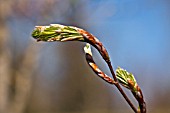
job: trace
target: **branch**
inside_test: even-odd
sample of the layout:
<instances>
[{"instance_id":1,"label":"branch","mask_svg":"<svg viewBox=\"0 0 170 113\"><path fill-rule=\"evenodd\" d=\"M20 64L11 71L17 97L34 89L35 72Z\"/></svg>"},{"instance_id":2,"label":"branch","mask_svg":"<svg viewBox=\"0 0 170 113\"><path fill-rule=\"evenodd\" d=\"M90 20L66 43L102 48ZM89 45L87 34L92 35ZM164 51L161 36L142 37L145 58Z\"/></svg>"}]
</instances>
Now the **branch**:
<instances>
[{"instance_id":1,"label":"branch","mask_svg":"<svg viewBox=\"0 0 170 113\"><path fill-rule=\"evenodd\" d=\"M139 104L140 110L137 110L130 100L124 92L120 85L121 83L121 85L125 86L120 79L122 77L118 76L120 75L116 76L113 70L109 56L107 51L101 42L94 36L88 32L82 29L76 27L70 26L66 26L58 24L52 24L49 26L36 26L33 32L32 33L32 37L36 39L38 41L46 41L48 42L59 41L63 42L68 41L80 41L89 43L85 48L86 55L86 59L89 65L97 75L107 82L111 84L114 84L118 89L127 102L133 110L136 113L146 113L146 106L143 97L142 92L139 87L139 86L135 84L135 87L134 86L132 87L128 86L131 88L135 88L137 89L135 91L131 89L131 91L134 96L137 100ZM93 60L91 52L89 48L88 49L89 45L90 44L96 48L103 58L107 64L113 77L113 79L108 76L100 70ZM128 85L132 85L130 80L129 82L128 80ZM132 82L134 82L133 80ZM119 83L120 81L120 84Z\"/></svg>"}]
</instances>

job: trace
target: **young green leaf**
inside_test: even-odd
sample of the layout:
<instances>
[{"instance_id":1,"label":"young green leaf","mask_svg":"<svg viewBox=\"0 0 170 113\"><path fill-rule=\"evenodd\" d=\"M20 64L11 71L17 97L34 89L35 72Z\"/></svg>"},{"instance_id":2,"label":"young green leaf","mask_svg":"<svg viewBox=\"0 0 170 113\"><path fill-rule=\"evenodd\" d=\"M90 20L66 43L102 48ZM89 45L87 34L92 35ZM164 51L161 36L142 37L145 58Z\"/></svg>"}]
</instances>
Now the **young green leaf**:
<instances>
[{"instance_id":1,"label":"young green leaf","mask_svg":"<svg viewBox=\"0 0 170 113\"><path fill-rule=\"evenodd\" d=\"M136 89L137 85L137 83L132 73L130 73L123 69L119 67L116 69L116 76L119 82L120 84L121 82L121 85L133 91L134 91L138 90Z\"/></svg>"},{"instance_id":2,"label":"young green leaf","mask_svg":"<svg viewBox=\"0 0 170 113\"><path fill-rule=\"evenodd\" d=\"M73 41L71 40L83 41L84 39L82 35L76 31L76 27L68 26L66 26L58 24L52 24L49 26L36 26L32 33L32 37L36 39L38 40L36 41Z\"/></svg>"}]
</instances>

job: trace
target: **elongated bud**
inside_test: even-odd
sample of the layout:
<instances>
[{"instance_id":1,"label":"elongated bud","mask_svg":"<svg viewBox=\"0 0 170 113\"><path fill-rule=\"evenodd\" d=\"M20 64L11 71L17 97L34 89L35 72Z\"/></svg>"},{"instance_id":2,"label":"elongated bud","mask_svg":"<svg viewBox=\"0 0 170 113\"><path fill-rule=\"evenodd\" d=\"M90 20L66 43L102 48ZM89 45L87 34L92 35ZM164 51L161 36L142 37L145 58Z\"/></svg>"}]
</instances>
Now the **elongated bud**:
<instances>
[{"instance_id":1,"label":"elongated bud","mask_svg":"<svg viewBox=\"0 0 170 113\"><path fill-rule=\"evenodd\" d=\"M96 74L101 78L107 82L111 84L115 84L115 81L110 77L100 70L99 68L94 61L92 57L92 54L90 44L87 43L85 47L84 46L84 50L86 55L86 60L89 65Z\"/></svg>"}]
</instances>

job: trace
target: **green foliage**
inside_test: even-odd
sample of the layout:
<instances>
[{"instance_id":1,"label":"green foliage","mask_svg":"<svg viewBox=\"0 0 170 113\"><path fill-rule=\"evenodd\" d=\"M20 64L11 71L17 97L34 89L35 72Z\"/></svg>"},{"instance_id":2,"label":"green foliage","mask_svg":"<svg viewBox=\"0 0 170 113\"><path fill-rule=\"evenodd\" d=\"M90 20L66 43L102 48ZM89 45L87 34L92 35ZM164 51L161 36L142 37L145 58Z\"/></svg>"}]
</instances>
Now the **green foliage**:
<instances>
[{"instance_id":1,"label":"green foliage","mask_svg":"<svg viewBox=\"0 0 170 113\"><path fill-rule=\"evenodd\" d=\"M136 89L137 83L135 79L133 74L128 72L125 70L119 67L116 69L116 76L119 82L120 84L121 82L121 85L133 91L134 91L138 90Z\"/></svg>"},{"instance_id":2,"label":"green foliage","mask_svg":"<svg viewBox=\"0 0 170 113\"><path fill-rule=\"evenodd\" d=\"M36 41L71 41L75 40L80 41L84 41L84 39L82 35L76 31L76 27L68 26L66 26L58 24L52 24L49 26L36 26L32 33L32 37L36 39L38 40Z\"/></svg>"}]
</instances>

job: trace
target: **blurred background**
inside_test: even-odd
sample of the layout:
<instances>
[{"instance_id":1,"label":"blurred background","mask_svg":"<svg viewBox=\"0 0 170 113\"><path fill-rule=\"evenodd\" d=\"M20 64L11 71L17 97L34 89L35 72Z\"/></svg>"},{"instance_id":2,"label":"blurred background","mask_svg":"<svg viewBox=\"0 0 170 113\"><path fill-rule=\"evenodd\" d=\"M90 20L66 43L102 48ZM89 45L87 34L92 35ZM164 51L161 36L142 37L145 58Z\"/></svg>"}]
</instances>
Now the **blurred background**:
<instances>
[{"instance_id":1,"label":"blurred background","mask_svg":"<svg viewBox=\"0 0 170 113\"><path fill-rule=\"evenodd\" d=\"M88 31L97 37L104 44L108 51L115 70L119 66L134 74L144 94L148 109L148 113L170 113L170 83L169 81L170 69L170 1L168 0L0 0L0 113L134 113L115 87L108 84L95 75L93 71L87 65L83 51L84 43L76 42L68 42L64 43L58 42L36 42L31 36L32 31L36 25L47 25L55 23L80 27ZM106 65L96 50L93 47L94 59L102 70L109 75L111 75ZM126 91L134 103L137 105L136 102L129 92Z\"/></svg>"}]
</instances>

